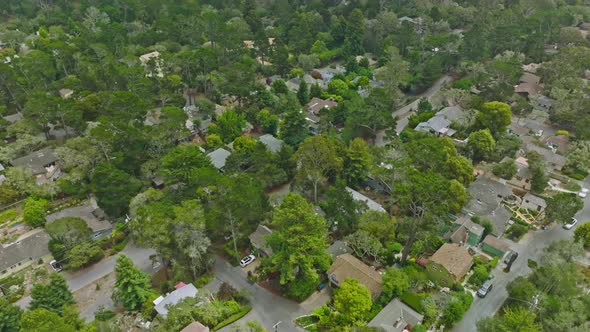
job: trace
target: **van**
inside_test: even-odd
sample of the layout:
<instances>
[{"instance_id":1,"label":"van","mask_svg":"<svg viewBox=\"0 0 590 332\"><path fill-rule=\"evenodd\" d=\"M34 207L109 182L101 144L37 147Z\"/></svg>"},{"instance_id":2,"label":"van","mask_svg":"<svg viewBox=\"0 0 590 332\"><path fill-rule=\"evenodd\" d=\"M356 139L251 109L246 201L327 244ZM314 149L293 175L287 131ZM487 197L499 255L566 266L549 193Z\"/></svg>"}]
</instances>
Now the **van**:
<instances>
[{"instance_id":1,"label":"van","mask_svg":"<svg viewBox=\"0 0 590 332\"><path fill-rule=\"evenodd\" d=\"M493 286L491 282L491 281L488 280L483 284L477 292L477 295L481 298L483 298L492 290Z\"/></svg>"}]
</instances>

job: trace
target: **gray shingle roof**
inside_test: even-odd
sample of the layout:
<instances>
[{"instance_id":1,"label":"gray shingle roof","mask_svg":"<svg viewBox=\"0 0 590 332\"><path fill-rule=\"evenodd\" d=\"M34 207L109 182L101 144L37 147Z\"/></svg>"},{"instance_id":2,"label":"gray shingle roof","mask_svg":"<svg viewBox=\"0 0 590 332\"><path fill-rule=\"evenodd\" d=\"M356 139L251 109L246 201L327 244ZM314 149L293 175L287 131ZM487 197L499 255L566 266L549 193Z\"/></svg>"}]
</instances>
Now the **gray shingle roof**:
<instances>
[{"instance_id":1,"label":"gray shingle roof","mask_svg":"<svg viewBox=\"0 0 590 332\"><path fill-rule=\"evenodd\" d=\"M386 332L402 332L408 325L415 326L423 322L423 316L396 298L384 307L368 324L368 326L381 328Z\"/></svg>"},{"instance_id":2,"label":"gray shingle roof","mask_svg":"<svg viewBox=\"0 0 590 332\"><path fill-rule=\"evenodd\" d=\"M258 140L266 146L268 150L274 153L280 151L281 147L282 147L283 141L276 138L270 134L267 134L260 136Z\"/></svg>"},{"instance_id":3,"label":"gray shingle roof","mask_svg":"<svg viewBox=\"0 0 590 332\"><path fill-rule=\"evenodd\" d=\"M170 293L159 302L155 305L155 309L158 313L164 317L168 314L168 307L179 303L182 299L190 297L195 297L198 292L197 288L192 284L190 283Z\"/></svg>"},{"instance_id":4,"label":"gray shingle roof","mask_svg":"<svg viewBox=\"0 0 590 332\"><path fill-rule=\"evenodd\" d=\"M386 211L380 204L360 193L352 189L353 188L346 187L346 190L352 195L353 199L357 201L361 201L367 204L367 207L371 210L382 212L386 212Z\"/></svg>"},{"instance_id":5,"label":"gray shingle roof","mask_svg":"<svg viewBox=\"0 0 590 332\"><path fill-rule=\"evenodd\" d=\"M11 165L15 167L24 167L32 170L33 175L43 174L46 173L45 166L52 164L59 160L58 156L55 153L51 148L48 147L43 149L33 152L25 156L15 159L11 161Z\"/></svg>"},{"instance_id":6,"label":"gray shingle roof","mask_svg":"<svg viewBox=\"0 0 590 332\"><path fill-rule=\"evenodd\" d=\"M222 148L218 148L220 149L215 150L207 155L210 158L212 165L218 169L222 169L225 165L227 159L231 154L232 153Z\"/></svg>"},{"instance_id":7,"label":"gray shingle roof","mask_svg":"<svg viewBox=\"0 0 590 332\"><path fill-rule=\"evenodd\" d=\"M48 249L49 235L43 230L40 231L8 246L0 249L0 272L1 272L19 263L31 260L36 260L50 253Z\"/></svg>"}]
</instances>

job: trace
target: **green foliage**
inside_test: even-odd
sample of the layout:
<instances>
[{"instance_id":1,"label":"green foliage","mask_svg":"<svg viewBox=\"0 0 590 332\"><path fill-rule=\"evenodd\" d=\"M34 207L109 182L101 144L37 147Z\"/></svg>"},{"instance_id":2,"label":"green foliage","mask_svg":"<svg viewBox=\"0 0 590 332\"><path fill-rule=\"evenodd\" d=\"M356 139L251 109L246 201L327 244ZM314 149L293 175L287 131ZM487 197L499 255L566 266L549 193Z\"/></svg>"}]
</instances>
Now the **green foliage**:
<instances>
[{"instance_id":1,"label":"green foliage","mask_svg":"<svg viewBox=\"0 0 590 332\"><path fill-rule=\"evenodd\" d=\"M44 199L36 199L32 197L28 197L25 201L23 205L23 219L29 226L34 227L38 227L44 225L45 221L46 212L49 207L49 202Z\"/></svg>"},{"instance_id":2,"label":"green foliage","mask_svg":"<svg viewBox=\"0 0 590 332\"><path fill-rule=\"evenodd\" d=\"M84 242L76 245L68 252L68 259L67 267L75 271L88 266L101 260L105 255L104 251L95 243Z\"/></svg>"},{"instance_id":3,"label":"green foliage","mask_svg":"<svg viewBox=\"0 0 590 332\"><path fill-rule=\"evenodd\" d=\"M507 160L497 164L493 167L493 174L502 178L508 180L512 179L516 174L518 170L514 162L514 160L510 159Z\"/></svg>"},{"instance_id":4,"label":"green foliage","mask_svg":"<svg viewBox=\"0 0 590 332\"><path fill-rule=\"evenodd\" d=\"M463 317L464 313L468 310L473 300L471 293L465 292L460 293L456 292L453 295L453 300L450 301L447 306L443 313L442 321L446 326L450 327L456 322L460 321Z\"/></svg>"},{"instance_id":5,"label":"green foliage","mask_svg":"<svg viewBox=\"0 0 590 332\"><path fill-rule=\"evenodd\" d=\"M114 301L122 304L128 310L137 310L143 305L151 293L149 276L134 266L133 262L126 255L121 255L117 258L117 262L115 268L116 275L115 288L112 296Z\"/></svg>"},{"instance_id":6,"label":"green foliage","mask_svg":"<svg viewBox=\"0 0 590 332\"><path fill-rule=\"evenodd\" d=\"M35 284L31 292L31 302L29 308L32 310L39 308L50 310L57 313L62 314L65 305L75 304L74 298L68 288L66 281L63 276L57 273L52 273L49 277L49 282L47 285L43 284Z\"/></svg>"},{"instance_id":7,"label":"green foliage","mask_svg":"<svg viewBox=\"0 0 590 332\"><path fill-rule=\"evenodd\" d=\"M415 128L419 123L428 121L431 118L436 114L434 111L424 111L426 112L421 112L416 114L412 114L409 118L408 122L409 120L408 127L411 128Z\"/></svg>"},{"instance_id":8,"label":"green foliage","mask_svg":"<svg viewBox=\"0 0 590 332\"><path fill-rule=\"evenodd\" d=\"M196 169L203 168L208 168L212 166L206 155L202 152L200 150L198 146L191 144L187 144L185 145L180 145L170 150L167 154L162 157L161 161L163 172L169 182L174 183L179 181L184 183L191 184L194 180Z\"/></svg>"},{"instance_id":9,"label":"green foliage","mask_svg":"<svg viewBox=\"0 0 590 332\"><path fill-rule=\"evenodd\" d=\"M547 206L545 211L546 217L549 221L562 223L565 224L570 222L572 217L581 209L583 208L583 203L575 194L563 193L559 193L554 196L546 200L547 202Z\"/></svg>"},{"instance_id":10,"label":"green foliage","mask_svg":"<svg viewBox=\"0 0 590 332\"><path fill-rule=\"evenodd\" d=\"M232 142L236 138L241 135L242 129L245 124L245 119L243 115L238 113L234 110L226 110L221 116L217 118L217 126L213 127L209 127L208 133L212 134L216 134L220 136L223 142L227 144Z\"/></svg>"},{"instance_id":11,"label":"green foliage","mask_svg":"<svg viewBox=\"0 0 590 332\"><path fill-rule=\"evenodd\" d=\"M328 93L334 95L341 96L345 95L348 90L348 85L343 81L339 79L332 79L328 84Z\"/></svg>"},{"instance_id":12,"label":"green foliage","mask_svg":"<svg viewBox=\"0 0 590 332\"><path fill-rule=\"evenodd\" d=\"M515 241L519 240L527 233L529 229L527 226L517 223L515 223L506 230L506 233L509 238Z\"/></svg>"},{"instance_id":13,"label":"green foliage","mask_svg":"<svg viewBox=\"0 0 590 332\"><path fill-rule=\"evenodd\" d=\"M53 331L68 332L75 332L78 330L73 326L66 323L65 318L60 317L57 313L48 310L44 308L38 308L26 312L22 315L21 322L21 327L20 331L25 332Z\"/></svg>"},{"instance_id":14,"label":"green foliage","mask_svg":"<svg viewBox=\"0 0 590 332\"><path fill-rule=\"evenodd\" d=\"M364 140L360 138L356 138L349 143L349 146L346 150L346 156L344 162L344 175L348 183L352 185L358 185L367 178L369 171L369 167L372 162L372 157L368 146Z\"/></svg>"},{"instance_id":15,"label":"green foliage","mask_svg":"<svg viewBox=\"0 0 590 332\"><path fill-rule=\"evenodd\" d=\"M273 114L267 109L263 109L257 113L256 118L257 122L262 128L264 133L275 135L279 126L279 117Z\"/></svg>"},{"instance_id":16,"label":"green foliage","mask_svg":"<svg viewBox=\"0 0 590 332\"><path fill-rule=\"evenodd\" d=\"M364 318L370 310L372 305L371 294L367 288L356 279L346 278L334 292L334 310L346 320L351 325L356 326L360 326L364 324Z\"/></svg>"},{"instance_id":17,"label":"green foliage","mask_svg":"<svg viewBox=\"0 0 590 332\"><path fill-rule=\"evenodd\" d=\"M18 332L19 330L21 316L23 312L18 306L11 304L4 298L0 296L0 331L11 332Z\"/></svg>"},{"instance_id":18,"label":"green foliage","mask_svg":"<svg viewBox=\"0 0 590 332\"><path fill-rule=\"evenodd\" d=\"M216 325L215 326L215 327L211 330L216 331L238 320L243 317L250 312L252 308L249 306L244 306L240 311L227 318Z\"/></svg>"},{"instance_id":19,"label":"green foliage","mask_svg":"<svg viewBox=\"0 0 590 332\"><path fill-rule=\"evenodd\" d=\"M467 148L470 152L473 159L479 161L486 159L488 159L495 150L496 144L494 139L489 129L485 129L471 133L468 138Z\"/></svg>"},{"instance_id":20,"label":"green foliage","mask_svg":"<svg viewBox=\"0 0 590 332\"><path fill-rule=\"evenodd\" d=\"M477 125L482 129L489 129L490 133L494 135L505 131L507 126L511 124L511 111L510 106L504 103L495 101L485 103L481 106L480 111L477 115L476 118Z\"/></svg>"},{"instance_id":21,"label":"green foliage","mask_svg":"<svg viewBox=\"0 0 590 332\"><path fill-rule=\"evenodd\" d=\"M317 271L324 271L328 269L331 262L331 256L324 251L327 245L327 227L325 221L316 214L312 206L301 196L294 194L288 194L284 199L279 208L274 211L272 224L275 228L274 232L267 238L267 242L273 250L273 256L263 262L266 271L278 271L280 276L280 282L287 296L300 300L304 299L315 290L319 282L319 275Z\"/></svg>"},{"instance_id":22,"label":"green foliage","mask_svg":"<svg viewBox=\"0 0 590 332\"><path fill-rule=\"evenodd\" d=\"M538 152L534 151L528 151L527 154L529 168L532 174L532 180L531 187L532 191L538 193L542 193L546 187L548 181L548 177L545 170L546 166L543 158Z\"/></svg>"},{"instance_id":23,"label":"green foliage","mask_svg":"<svg viewBox=\"0 0 590 332\"><path fill-rule=\"evenodd\" d=\"M410 281L408 276L402 270L390 267L386 270L382 277L383 281L383 294L389 301L395 297L397 297L404 293L409 289L410 285Z\"/></svg>"},{"instance_id":24,"label":"green foliage","mask_svg":"<svg viewBox=\"0 0 590 332\"><path fill-rule=\"evenodd\" d=\"M111 216L122 216L128 209L129 203L131 199L141 189L141 183L135 178L123 171L108 163L100 163L95 169L91 178L91 185L93 190L97 197L98 204L102 207L107 214Z\"/></svg>"},{"instance_id":25,"label":"green foliage","mask_svg":"<svg viewBox=\"0 0 590 332\"><path fill-rule=\"evenodd\" d=\"M8 209L0 213L0 224L2 224L8 221L14 221L19 215L18 211L17 211L14 209Z\"/></svg>"},{"instance_id":26,"label":"green foliage","mask_svg":"<svg viewBox=\"0 0 590 332\"><path fill-rule=\"evenodd\" d=\"M577 227L575 231L574 232L574 237L575 241L579 241L583 244L585 248L590 248L590 222L585 222L585 223Z\"/></svg>"},{"instance_id":27,"label":"green foliage","mask_svg":"<svg viewBox=\"0 0 590 332\"><path fill-rule=\"evenodd\" d=\"M357 201L353 199L352 194L345 189L346 185L343 180L337 180L334 186L331 186L326 193L326 199L320 203L320 206L326 214L326 219L330 226L336 226L338 234L349 234L356 231L359 217L357 211L361 208Z\"/></svg>"},{"instance_id":28,"label":"green foliage","mask_svg":"<svg viewBox=\"0 0 590 332\"><path fill-rule=\"evenodd\" d=\"M422 300L419 295L411 291L407 291L403 293L400 296L401 301L402 301L413 309L420 313L423 312L423 308L421 302Z\"/></svg>"},{"instance_id":29,"label":"green foliage","mask_svg":"<svg viewBox=\"0 0 590 332\"><path fill-rule=\"evenodd\" d=\"M58 219L46 224L45 229L52 240L63 245L66 249L70 249L80 243L88 241L92 233L91 229L83 219L74 217L66 217Z\"/></svg>"}]
</instances>

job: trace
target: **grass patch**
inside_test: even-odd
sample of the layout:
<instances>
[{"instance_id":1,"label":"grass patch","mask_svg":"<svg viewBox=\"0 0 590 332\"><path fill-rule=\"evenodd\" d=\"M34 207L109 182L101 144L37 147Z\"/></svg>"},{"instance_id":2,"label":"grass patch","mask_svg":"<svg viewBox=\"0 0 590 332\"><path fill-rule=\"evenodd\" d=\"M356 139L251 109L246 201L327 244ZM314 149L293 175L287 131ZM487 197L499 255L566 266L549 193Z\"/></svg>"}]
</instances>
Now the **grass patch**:
<instances>
[{"instance_id":1,"label":"grass patch","mask_svg":"<svg viewBox=\"0 0 590 332\"><path fill-rule=\"evenodd\" d=\"M8 221L14 221L19 215L18 211L14 209L8 209L8 210L1 212L0 213L0 224L2 224Z\"/></svg>"},{"instance_id":2,"label":"grass patch","mask_svg":"<svg viewBox=\"0 0 590 332\"><path fill-rule=\"evenodd\" d=\"M240 311L224 320L215 326L212 330L212 331L216 331L238 320L243 317L251 311L251 306L244 306Z\"/></svg>"},{"instance_id":3,"label":"grass patch","mask_svg":"<svg viewBox=\"0 0 590 332\"><path fill-rule=\"evenodd\" d=\"M571 181L564 186L566 190L574 191L577 192L581 190L581 187L577 182Z\"/></svg>"},{"instance_id":4,"label":"grass patch","mask_svg":"<svg viewBox=\"0 0 590 332\"><path fill-rule=\"evenodd\" d=\"M308 315L310 316L305 316L297 318L295 321L295 323L299 326L303 328L307 327L309 325L315 324L319 322L319 317L318 317L314 315Z\"/></svg>"},{"instance_id":5,"label":"grass patch","mask_svg":"<svg viewBox=\"0 0 590 332\"><path fill-rule=\"evenodd\" d=\"M400 296L401 301L408 305L409 306L413 309L420 313L423 313L423 308L421 304L422 299L419 295L414 293L410 291L407 291Z\"/></svg>"}]
</instances>

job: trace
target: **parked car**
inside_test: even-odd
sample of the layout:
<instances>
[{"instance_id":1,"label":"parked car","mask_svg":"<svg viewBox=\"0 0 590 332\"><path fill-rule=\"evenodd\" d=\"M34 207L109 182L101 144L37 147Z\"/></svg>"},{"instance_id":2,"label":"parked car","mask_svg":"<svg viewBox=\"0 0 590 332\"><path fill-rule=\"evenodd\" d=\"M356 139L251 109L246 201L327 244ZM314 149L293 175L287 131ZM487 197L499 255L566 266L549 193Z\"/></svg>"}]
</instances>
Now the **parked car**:
<instances>
[{"instance_id":1,"label":"parked car","mask_svg":"<svg viewBox=\"0 0 590 332\"><path fill-rule=\"evenodd\" d=\"M477 292L477 295L481 298L483 298L492 290L493 286L491 282L492 281L486 281L480 288Z\"/></svg>"},{"instance_id":2,"label":"parked car","mask_svg":"<svg viewBox=\"0 0 590 332\"><path fill-rule=\"evenodd\" d=\"M588 193L590 190L590 189L586 188L582 188L578 194L579 197L583 198L587 197Z\"/></svg>"},{"instance_id":3,"label":"parked car","mask_svg":"<svg viewBox=\"0 0 590 332\"><path fill-rule=\"evenodd\" d=\"M514 251L510 251L506 256L504 260L504 263L508 265L510 265L517 259L518 255L518 253Z\"/></svg>"},{"instance_id":4,"label":"parked car","mask_svg":"<svg viewBox=\"0 0 590 332\"><path fill-rule=\"evenodd\" d=\"M249 255L245 257L240 261L240 265L242 268L245 267L253 262L256 258L254 255Z\"/></svg>"},{"instance_id":5,"label":"parked car","mask_svg":"<svg viewBox=\"0 0 590 332\"><path fill-rule=\"evenodd\" d=\"M53 260L49 262L49 264L55 272L61 272L63 269L61 264L55 260Z\"/></svg>"},{"instance_id":6,"label":"parked car","mask_svg":"<svg viewBox=\"0 0 590 332\"><path fill-rule=\"evenodd\" d=\"M578 222L579 221L575 218L572 218L570 223L565 224L563 227L568 230L572 229Z\"/></svg>"}]
</instances>

